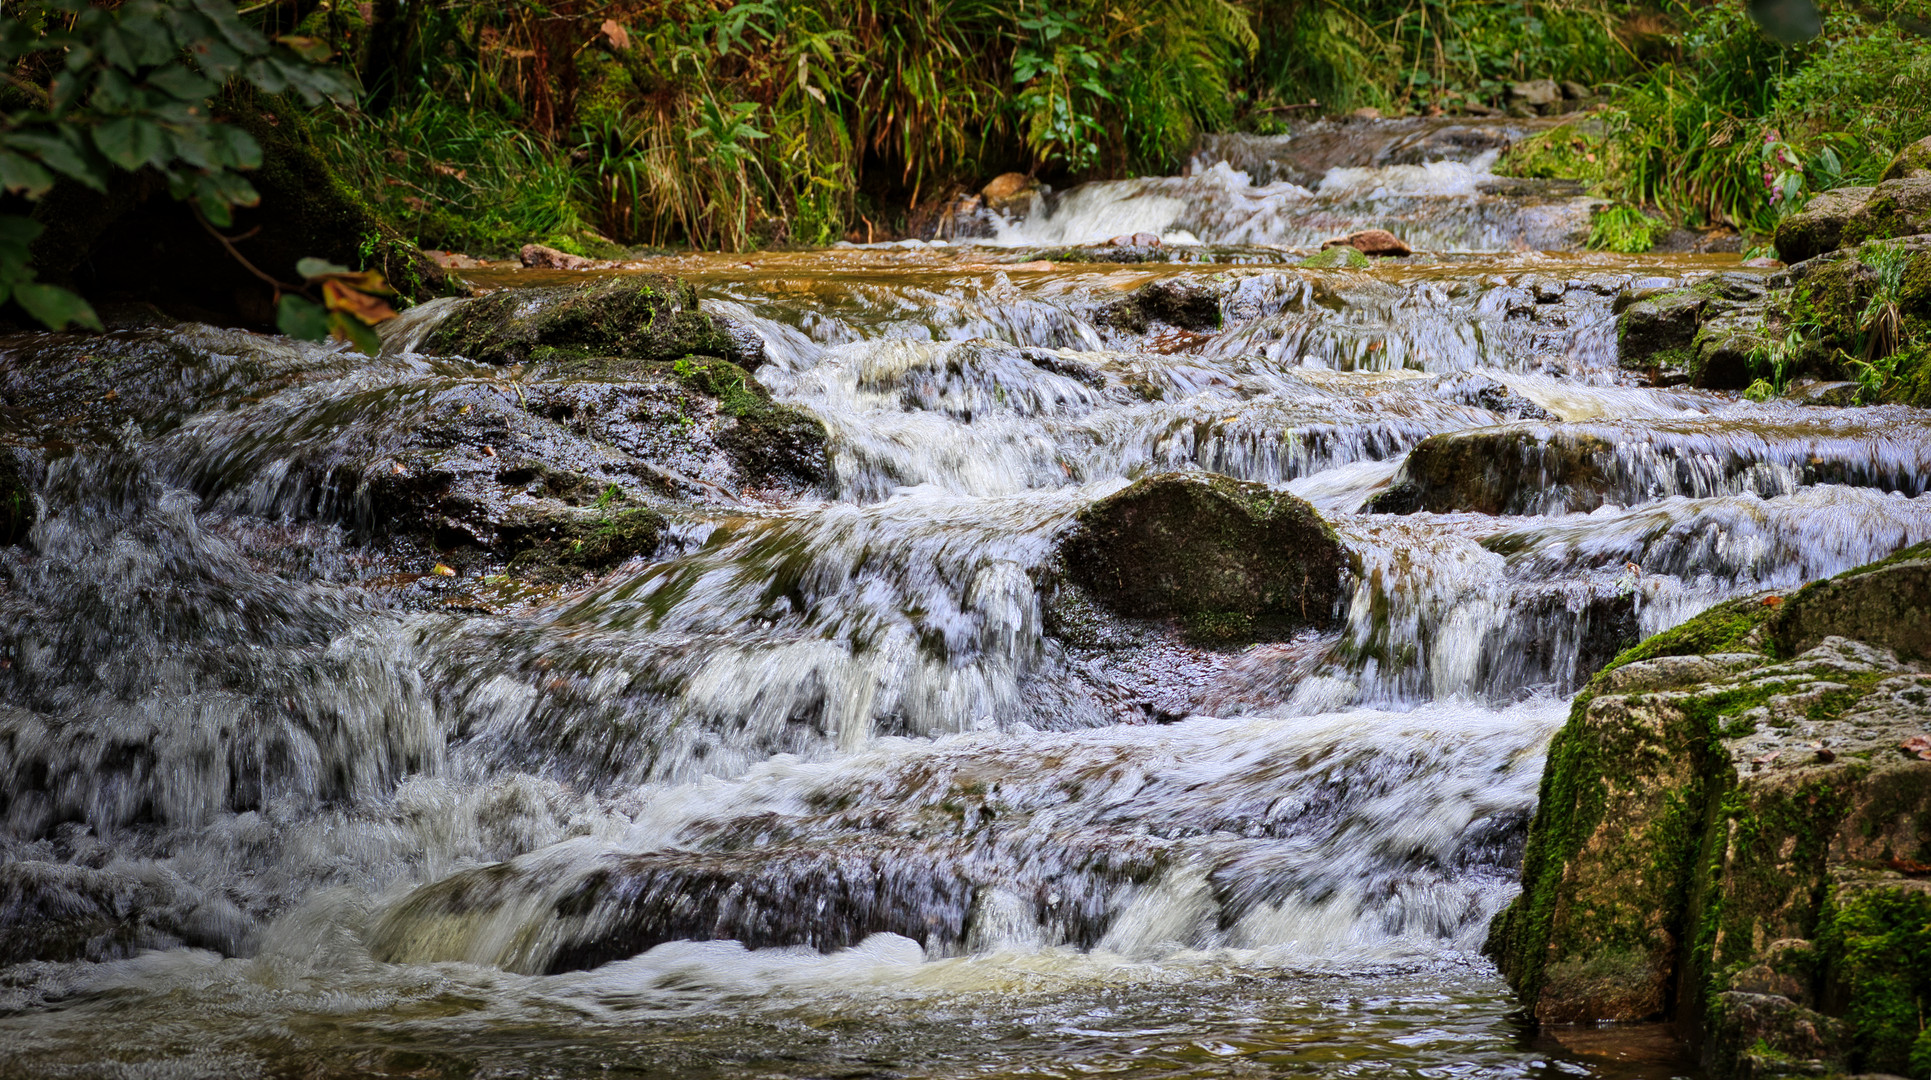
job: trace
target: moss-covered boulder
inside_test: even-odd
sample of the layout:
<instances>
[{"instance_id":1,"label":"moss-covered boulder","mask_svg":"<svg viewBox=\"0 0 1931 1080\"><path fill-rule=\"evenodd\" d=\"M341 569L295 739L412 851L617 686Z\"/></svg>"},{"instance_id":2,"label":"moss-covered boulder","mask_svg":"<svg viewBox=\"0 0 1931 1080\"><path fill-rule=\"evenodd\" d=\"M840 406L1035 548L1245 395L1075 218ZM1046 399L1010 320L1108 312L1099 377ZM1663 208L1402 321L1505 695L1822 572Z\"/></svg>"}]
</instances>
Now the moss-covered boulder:
<instances>
[{"instance_id":1,"label":"moss-covered boulder","mask_svg":"<svg viewBox=\"0 0 1931 1080\"><path fill-rule=\"evenodd\" d=\"M1220 639L1332 624L1341 599L1343 579L1352 559L1332 529L1305 501L1266 486L1207 473L1168 473L1141 480L1085 509L1059 546L1067 576L1118 613L1131 616L1179 617L1198 635Z\"/></svg>"},{"instance_id":2,"label":"moss-covered boulder","mask_svg":"<svg viewBox=\"0 0 1931 1080\"><path fill-rule=\"evenodd\" d=\"M1931 176L1887 180L1876 186L1871 195L1845 223L1838 246L1849 246L1872 240L1883 240L1931 233Z\"/></svg>"},{"instance_id":3,"label":"moss-covered boulder","mask_svg":"<svg viewBox=\"0 0 1931 1080\"><path fill-rule=\"evenodd\" d=\"M1905 146L1880 177L1880 181L1927 177L1931 177L1931 136Z\"/></svg>"},{"instance_id":4,"label":"moss-covered boulder","mask_svg":"<svg viewBox=\"0 0 1931 1080\"><path fill-rule=\"evenodd\" d=\"M458 355L481 362L511 364L554 358L611 357L647 361L664 361L699 355L730 359L740 356L739 346L723 322L698 310L695 293L686 283L661 275L639 275L613 278L581 287L504 290L460 302L428 336L421 349L438 355Z\"/></svg>"},{"instance_id":5,"label":"moss-covered boulder","mask_svg":"<svg viewBox=\"0 0 1931 1080\"><path fill-rule=\"evenodd\" d=\"M1876 1071L1931 1077L1931 1046L1915 1003L1931 995L1931 885L1913 876L1931 859L1931 761L1919 757L1917 739L1931 733L1931 673L1907 657L1923 645L1924 623L1886 619L1888 591L1907 604L1931 587L1931 544L1808 588L1789 598L1761 597L1725 604L1627 651L1590 681L1551 747L1524 861L1522 895L1494 920L1487 948L1537 1019L1545 1023L1672 1018L1700 1037L1717 1076Z\"/></svg>"},{"instance_id":6,"label":"moss-covered boulder","mask_svg":"<svg viewBox=\"0 0 1931 1080\"><path fill-rule=\"evenodd\" d=\"M1800 262L1839 248L1846 226L1876 191L1871 187L1846 187L1823 192L1812 197L1802 210L1779 223L1775 233L1775 244L1780 258L1789 263Z\"/></svg>"},{"instance_id":7,"label":"moss-covered boulder","mask_svg":"<svg viewBox=\"0 0 1931 1080\"><path fill-rule=\"evenodd\" d=\"M1617 490L1613 442L1599 433L1561 425L1523 424L1431 436L1415 446L1390 486L1370 500L1366 510L1381 513L1450 512L1463 511L1500 515L1594 509Z\"/></svg>"}]
</instances>

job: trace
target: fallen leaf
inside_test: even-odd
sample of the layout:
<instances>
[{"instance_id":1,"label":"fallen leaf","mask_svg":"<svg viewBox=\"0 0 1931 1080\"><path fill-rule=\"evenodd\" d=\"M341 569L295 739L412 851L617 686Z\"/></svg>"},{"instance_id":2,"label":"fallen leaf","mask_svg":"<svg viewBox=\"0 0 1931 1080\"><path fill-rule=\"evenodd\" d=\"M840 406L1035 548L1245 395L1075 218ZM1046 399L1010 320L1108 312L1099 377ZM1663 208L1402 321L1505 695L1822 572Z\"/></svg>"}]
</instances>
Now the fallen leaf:
<instances>
[{"instance_id":1,"label":"fallen leaf","mask_svg":"<svg viewBox=\"0 0 1931 1080\"><path fill-rule=\"evenodd\" d=\"M1762 602L1763 606L1768 607L1779 607L1783 602L1782 596L1772 595L1764 598Z\"/></svg>"},{"instance_id":2,"label":"fallen leaf","mask_svg":"<svg viewBox=\"0 0 1931 1080\"><path fill-rule=\"evenodd\" d=\"M619 49L629 49L631 42L630 37L626 28L614 20L606 19L602 24L600 28L601 33L608 39L613 47Z\"/></svg>"},{"instance_id":3,"label":"fallen leaf","mask_svg":"<svg viewBox=\"0 0 1931 1080\"><path fill-rule=\"evenodd\" d=\"M392 465L392 471L395 476L407 475L407 471L405 467L399 463Z\"/></svg>"},{"instance_id":4,"label":"fallen leaf","mask_svg":"<svg viewBox=\"0 0 1931 1080\"><path fill-rule=\"evenodd\" d=\"M1924 760L1931 760L1931 736L1921 734L1905 739L1900 745L1900 750Z\"/></svg>"},{"instance_id":5,"label":"fallen leaf","mask_svg":"<svg viewBox=\"0 0 1931 1080\"><path fill-rule=\"evenodd\" d=\"M331 310L343 311L370 325L396 317L396 312L387 302L359 288L349 280L341 278L332 278L321 281L326 307Z\"/></svg>"},{"instance_id":6,"label":"fallen leaf","mask_svg":"<svg viewBox=\"0 0 1931 1080\"><path fill-rule=\"evenodd\" d=\"M496 453L491 446L486 445L482 447L482 453L488 457L497 457Z\"/></svg>"},{"instance_id":7,"label":"fallen leaf","mask_svg":"<svg viewBox=\"0 0 1931 1080\"><path fill-rule=\"evenodd\" d=\"M436 563L432 572L438 576L456 576L456 572L453 568L441 563Z\"/></svg>"},{"instance_id":8,"label":"fallen leaf","mask_svg":"<svg viewBox=\"0 0 1931 1080\"><path fill-rule=\"evenodd\" d=\"M1752 764L1760 766L1768 764L1776 760L1780 755L1780 751L1774 750L1752 759Z\"/></svg>"},{"instance_id":9,"label":"fallen leaf","mask_svg":"<svg viewBox=\"0 0 1931 1080\"><path fill-rule=\"evenodd\" d=\"M1909 876L1920 876L1931 875L1931 865L1911 860L1893 857L1885 861L1885 865L1891 869Z\"/></svg>"}]
</instances>

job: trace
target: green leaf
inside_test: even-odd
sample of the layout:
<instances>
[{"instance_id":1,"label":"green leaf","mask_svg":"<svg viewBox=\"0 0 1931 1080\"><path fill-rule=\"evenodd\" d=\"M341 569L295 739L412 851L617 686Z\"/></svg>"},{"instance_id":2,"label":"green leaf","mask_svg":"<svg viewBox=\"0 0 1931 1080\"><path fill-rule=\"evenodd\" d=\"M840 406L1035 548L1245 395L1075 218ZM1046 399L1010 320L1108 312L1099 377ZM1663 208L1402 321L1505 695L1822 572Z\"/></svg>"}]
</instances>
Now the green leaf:
<instances>
[{"instance_id":1,"label":"green leaf","mask_svg":"<svg viewBox=\"0 0 1931 1080\"><path fill-rule=\"evenodd\" d=\"M43 164L97 191L106 191L105 185L96 168L90 164L71 140L78 138L78 133L70 128L62 128L64 138L29 132L16 133L7 138L8 144L37 156Z\"/></svg>"},{"instance_id":2,"label":"green leaf","mask_svg":"<svg viewBox=\"0 0 1931 1080\"><path fill-rule=\"evenodd\" d=\"M231 125L219 124L211 127L211 137L223 140L234 167L242 169L256 169L262 164L262 152L260 146L247 131Z\"/></svg>"},{"instance_id":3,"label":"green leaf","mask_svg":"<svg viewBox=\"0 0 1931 1080\"><path fill-rule=\"evenodd\" d=\"M95 145L110 161L131 172L151 163L159 165L166 150L166 142L162 129L150 122L134 117L126 117L99 125L93 131Z\"/></svg>"},{"instance_id":4,"label":"green leaf","mask_svg":"<svg viewBox=\"0 0 1931 1080\"><path fill-rule=\"evenodd\" d=\"M161 90L179 100L197 102L204 100L213 94L216 86L208 80L180 65L176 64L163 67L151 73L146 80L149 85Z\"/></svg>"},{"instance_id":5,"label":"green leaf","mask_svg":"<svg viewBox=\"0 0 1931 1080\"><path fill-rule=\"evenodd\" d=\"M97 44L103 60L113 67L130 72L138 70L139 64L127 38L119 27L112 27L103 32L99 38Z\"/></svg>"},{"instance_id":6,"label":"green leaf","mask_svg":"<svg viewBox=\"0 0 1931 1080\"><path fill-rule=\"evenodd\" d=\"M0 151L0 188L9 193L18 192L24 193L29 199L37 199L53 186L53 176L37 163L31 159L9 151Z\"/></svg>"},{"instance_id":7,"label":"green leaf","mask_svg":"<svg viewBox=\"0 0 1931 1080\"><path fill-rule=\"evenodd\" d=\"M297 273L307 280L334 274L347 274L351 272L348 268L319 258L305 257L296 264Z\"/></svg>"},{"instance_id":8,"label":"green leaf","mask_svg":"<svg viewBox=\"0 0 1931 1080\"><path fill-rule=\"evenodd\" d=\"M55 286L37 283L16 284L12 290L14 301L36 319L53 330L62 330L71 325L79 325L98 332L103 330L100 320L89 304L78 295Z\"/></svg>"},{"instance_id":9,"label":"green leaf","mask_svg":"<svg viewBox=\"0 0 1931 1080\"><path fill-rule=\"evenodd\" d=\"M338 338L349 342L355 350L367 356L373 357L379 354L381 347L380 338L371 326L344 312L334 312L328 317L331 333Z\"/></svg>"},{"instance_id":10,"label":"green leaf","mask_svg":"<svg viewBox=\"0 0 1931 1080\"><path fill-rule=\"evenodd\" d=\"M320 341L330 337L330 320L327 311L316 303L298 296L283 296L279 302L276 323L278 329L288 336L303 340Z\"/></svg>"}]
</instances>

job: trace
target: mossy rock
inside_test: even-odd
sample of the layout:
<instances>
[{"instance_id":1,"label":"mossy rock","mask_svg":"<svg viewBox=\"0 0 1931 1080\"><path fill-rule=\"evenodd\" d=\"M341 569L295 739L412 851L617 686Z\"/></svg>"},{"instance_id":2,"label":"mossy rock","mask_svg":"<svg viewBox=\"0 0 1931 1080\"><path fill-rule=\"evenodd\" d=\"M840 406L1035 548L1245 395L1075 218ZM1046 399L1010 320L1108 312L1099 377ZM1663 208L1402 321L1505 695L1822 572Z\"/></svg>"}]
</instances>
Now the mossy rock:
<instances>
[{"instance_id":1,"label":"mossy rock","mask_svg":"<svg viewBox=\"0 0 1931 1080\"><path fill-rule=\"evenodd\" d=\"M1846 187L1823 192L1812 197L1802 210L1779 223L1775 233L1775 244L1780 258L1789 263L1798 263L1839 248L1842 243L1846 227L1875 191L1874 187Z\"/></svg>"},{"instance_id":2,"label":"mossy rock","mask_svg":"<svg viewBox=\"0 0 1931 1080\"><path fill-rule=\"evenodd\" d=\"M613 567L634 556L651 554L656 548L666 523L664 516L651 508L633 507L611 511L591 511L582 513L550 512L521 515L504 527L506 546L511 553L510 570L538 582L558 581Z\"/></svg>"},{"instance_id":3,"label":"mossy rock","mask_svg":"<svg viewBox=\"0 0 1931 1080\"><path fill-rule=\"evenodd\" d=\"M1352 246L1343 244L1327 248L1318 253L1307 258L1297 265L1304 269L1367 269L1373 264L1368 256Z\"/></svg>"},{"instance_id":4,"label":"mossy rock","mask_svg":"<svg viewBox=\"0 0 1931 1080\"><path fill-rule=\"evenodd\" d=\"M1897 155L1880 178L1879 182L1922 177L1931 177L1931 136L1908 145Z\"/></svg>"},{"instance_id":5,"label":"mossy rock","mask_svg":"<svg viewBox=\"0 0 1931 1080\"><path fill-rule=\"evenodd\" d=\"M1223 323L1219 298L1211 289L1178 279L1151 282L1103 309L1098 315L1099 320L1133 333L1144 333L1155 323L1166 324L1180 329L1201 332L1217 331Z\"/></svg>"},{"instance_id":6,"label":"mossy rock","mask_svg":"<svg viewBox=\"0 0 1931 1080\"><path fill-rule=\"evenodd\" d=\"M1931 176L1886 180L1875 188L1870 196L1845 223L1840 238L1839 246L1931 233Z\"/></svg>"},{"instance_id":7,"label":"mossy rock","mask_svg":"<svg viewBox=\"0 0 1931 1080\"><path fill-rule=\"evenodd\" d=\"M1812 648L1831 635L1843 636L1893 650L1904 659L1931 659L1931 544L1920 544L1871 567L1811 585L1792 597L1775 619L1774 635L1784 654L1794 654Z\"/></svg>"},{"instance_id":8,"label":"mossy rock","mask_svg":"<svg viewBox=\"0 0 1931 1080\"><path fill-rule=\"evenodd\" d=\"M1883 868L1931 860L1931 764L1899 748L1904 739L1931 729L1931 676L1894 655L1924 645L1931 545L1922 545L1784 597L1758 597L1725 604L1625 652L1592 678L1551 747L1524 861L1522 894L1494 921L1486 949L1541 1022L1673 1018L1704 1042L1716 1076L1739 1075L1767 1063L1815 1073L1873 1071L1931 1075L1931 1057L1920 1061L1918 1001L1931 989L1931 886Z\"/></svg>"},{"instance_id":9,"label":"mossy rock","mask_svg":"<svg viewBox=\"0 0 1931 1080\"><path fill-rule=\"evenodd\" d=\"M1330 625L1335 619L1350 556L1330 526L1305 501L1269 487L1212 474L1187 472L1147 477L1085 509L1059 549L1068 576L1113 610L1131 616L1182 618L1195 633L1216 638Z\"/></svg>"},{"instance_id":10,"label":"mossy rock","mask_svg":"<svg viewBox=\"0 0 1931 1080\"><path fill-rule=\"evenodd\" d=\"M659 274L613 278L580 287L505 290L461 302L429 335L422 349L439 355L458 355L486 363L515 364L537 360L602 357L649 361L673 360L694 355L731 357L738 349L722 322L698 310L695 294L687 284Z\"/></svg>"},{"instance_id":11,"label":"mossy rock","mask_svg":"<svg viewBox=\"0 0 1931 1080\"><path fill-rule=\"evenodd\" d=\"M1692 356L1687 371L1690 384L1701 389L1742 390L1757 378L1758 356L1773 343L1762 314L1738 312L1714 317L1703 323L1690 346Z\"/></svg>"},{"instance_id":12,"label":"mossy rock","mask_svg":"<svg viewBox=\"0 0 1931 1080\"><path fill-rule=\"evenodd\" d=\"M1660 369L1665 355L1674 356L1674 350L1690 350L1712 298L1705 292L1685 287L1632 302L1618 315L1617 333L1619 366L1635 369Z\"/></svg>"},{"instance_id":13,"label":"mossy rock","mask_svg":"<svg viewBox=\"0 0 1931 1080\"><path fill-rule=\"evenodd\" d=\"M1410 452L1393 484L1368 502L1366 511L1378 513L1450 512L1467 511L1495 515L1535 514L1544 503L1585 510L1601 504L1614 487L1612 442L1598 435L1554 426L1522 425L1443 434L1426 438Z\"/></svg>"}]
</instances>

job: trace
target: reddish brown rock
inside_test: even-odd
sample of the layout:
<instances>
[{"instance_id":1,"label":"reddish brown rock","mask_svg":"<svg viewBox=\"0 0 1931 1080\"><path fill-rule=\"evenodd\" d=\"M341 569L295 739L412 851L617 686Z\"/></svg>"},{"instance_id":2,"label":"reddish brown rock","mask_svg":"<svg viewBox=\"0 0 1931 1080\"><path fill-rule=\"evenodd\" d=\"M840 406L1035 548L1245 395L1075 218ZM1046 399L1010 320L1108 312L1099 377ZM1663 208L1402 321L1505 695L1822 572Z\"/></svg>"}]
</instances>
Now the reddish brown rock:
<instances>
[{"instance_id":1,"label":"reddish brown rock","mask_svg":"<svg viewBox=\"0 0 1931 1080\"><path fill-rule=\"evenodd\" d=\"M519 253L520 260L525 267L539 269L572 270L581 270L592 269L597 265L594 260L572 255L550 247L532 243L524 246Z\"/></svg>"},{"instance_id":2,"label":"reddish brown rock","mask_svg":"<svg viewBox=\"0 0 1931 1080\"><path fill-rule=\"evenodd\" d=\"M1352 247L1370 256L1406 256L1412 254L1412 249L1392 233L1382 229L1370 229L1357 232L1341 238L1333 238L1323 242L1323 249L1341 246Z\"/></svg>"}]
</instances>

